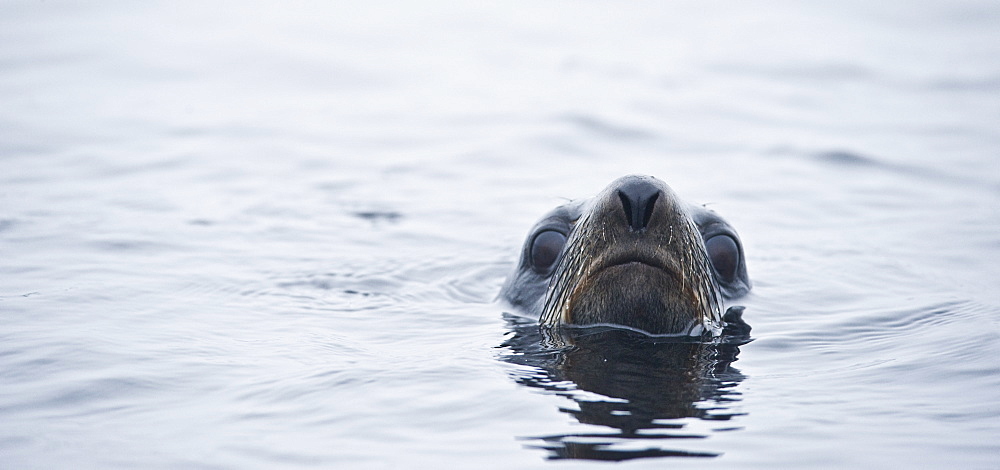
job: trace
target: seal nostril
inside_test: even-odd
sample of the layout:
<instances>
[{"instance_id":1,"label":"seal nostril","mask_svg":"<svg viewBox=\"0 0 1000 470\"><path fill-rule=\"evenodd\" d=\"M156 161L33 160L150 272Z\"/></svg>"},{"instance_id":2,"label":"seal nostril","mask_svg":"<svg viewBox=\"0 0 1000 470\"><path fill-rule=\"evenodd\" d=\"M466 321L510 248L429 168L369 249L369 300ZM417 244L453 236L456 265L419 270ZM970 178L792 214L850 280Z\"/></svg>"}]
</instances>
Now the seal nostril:
<instances>
[{"instance_id":1,"label":"seal nostril","mask_svg":"<svg viewBox=\"0 0 1000 470\"><path fill-rule=\"evenodd\" d=\"M618 195L621 200L628 224L632 231L640 231L646 228L652 216L660 191L657 187L645 181L638 180L636 181L630 181L618 189Z\"/></svg>"},{"instance_id":2,"label":"seal nostril","mask_svg":"<svg viewBox=\"0 0 1000 470\"><path fill-rule=\"evenodd\" d=\"M634 223L635 215L632 207L632 203L630 199L623 191L619 190L618 194L622 204L627 221L630 227L634 228L636 224Z\"/></svg>"},{"instance_id":3,"label":"seal nostril","mask_svg":"<svg viewBox=\"0 0 1000 470\"><path fill-rule=\"evenodd\" d=\"M643 219L642 226L644 229L648 224L650 219L651 219L654 207L660 193L658 190L657 192L653 194L645 204L645 210L643 215Z\"/></svg>"}]
</instances>

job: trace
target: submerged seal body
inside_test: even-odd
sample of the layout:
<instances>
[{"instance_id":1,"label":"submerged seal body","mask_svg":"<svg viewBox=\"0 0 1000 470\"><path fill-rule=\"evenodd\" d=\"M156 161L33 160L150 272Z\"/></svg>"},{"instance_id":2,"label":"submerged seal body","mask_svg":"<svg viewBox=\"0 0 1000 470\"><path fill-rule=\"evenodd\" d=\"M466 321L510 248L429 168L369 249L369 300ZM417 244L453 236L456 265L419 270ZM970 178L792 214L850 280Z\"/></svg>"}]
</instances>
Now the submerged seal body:
<instances>
[{"instance_id":1,"label":"submerged seal body","mask_svg":"<svg viewBox=\"0 0 1000 470\"><path fill-rule=\"evenodd\" d=\"M719 335L724 325L722 300L742 296L750 290L742 245L736 232L727 222L710 210L682 202L665 183L653 177L632 175L619 178L592 199L570 202L551 211L534 226L524 244L518 265L503 287L500 296L517 309L539 315L539 323L544 326L609 324L628 327L656 335L700 336L706 334Z\"/></svg>"}]
</instances>

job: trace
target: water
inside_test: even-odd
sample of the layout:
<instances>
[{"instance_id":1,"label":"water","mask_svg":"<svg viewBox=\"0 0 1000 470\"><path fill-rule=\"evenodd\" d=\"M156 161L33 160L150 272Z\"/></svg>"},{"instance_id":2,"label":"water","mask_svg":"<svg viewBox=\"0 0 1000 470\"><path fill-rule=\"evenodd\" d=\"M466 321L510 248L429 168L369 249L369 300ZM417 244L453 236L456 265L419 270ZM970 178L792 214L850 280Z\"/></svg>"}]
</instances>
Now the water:
<instances>
[{"instance_id":1,"label":"water","mask_svg":"<svg viewBox=\"0 0 1000 470\"><path fill-rule=\"evenodd\" d=\"M844 2L828 5L673 2L551 2L511 4L368 2L361 4L116 2L97 4L15 1L0 5L0 466L7 468L309 468L449 466L498 468L549 467L566 458L621 459L629 466L780 468L994 468L1000 465L1000 290L1000 29L1000 7L991 2ZM628 172L656 175L688 201L706 203L729 219L744 239L754 291L742 301L755 341L694 352L675 346L592 339L571 352L545 349L527 326L508 321L494 299L534 219L567 198L587 197Z\"/></svg>"}]
</instances>

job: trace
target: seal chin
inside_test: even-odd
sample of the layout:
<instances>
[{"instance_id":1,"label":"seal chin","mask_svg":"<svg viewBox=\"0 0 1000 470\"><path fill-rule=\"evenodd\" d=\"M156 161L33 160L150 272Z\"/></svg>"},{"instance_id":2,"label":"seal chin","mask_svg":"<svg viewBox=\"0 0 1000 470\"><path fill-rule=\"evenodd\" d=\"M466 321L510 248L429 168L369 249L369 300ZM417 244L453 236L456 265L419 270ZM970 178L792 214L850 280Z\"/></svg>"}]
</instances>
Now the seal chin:
<instances>
[{"instance_id":1,"label":"seal chin","mask_svg":"<svg viewBox=\"0 0 1000 470\"><path fill-rule=\"evenodd\" d=\"M665 269L646 261L626 261L601 268L578 284L568 300L567 322L580 325L607 324L623 325L653 334L687 334L693 324L701 324L701 312L685 294L686 290L676 275Z\"/></svg>"}]
</instances>

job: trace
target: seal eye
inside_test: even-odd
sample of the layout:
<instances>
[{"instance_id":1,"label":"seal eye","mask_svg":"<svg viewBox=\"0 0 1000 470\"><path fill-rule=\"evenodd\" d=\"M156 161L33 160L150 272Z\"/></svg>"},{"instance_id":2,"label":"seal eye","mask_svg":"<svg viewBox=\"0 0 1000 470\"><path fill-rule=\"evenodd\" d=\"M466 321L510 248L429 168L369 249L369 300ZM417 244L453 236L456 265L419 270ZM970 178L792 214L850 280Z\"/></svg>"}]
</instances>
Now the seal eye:
<instances>
[{"instance_id":1,"label":"seal eye","mask_svg":"<svg viewBox=\"0 0 1000 470\"><path fill-rule=\"evenodd\" d=\"M706 249L712 264L721 281L726 282L731 282L735 280L739 263L739 249L734 239L727 235L717 235L705 241Z\"/></svg>"},{"instance_id":2,"label":"seal eye","mask_svg":"<svg viewBox=\"0 0 1000 470\"><path fill-rule=\"evenodd\" d=\"M552 267L562 250L566 242L566 236L559 232L552 230L546 230L537 234L532 242L530 253L532 265L537 271L542 272L546 271Z\"/></svg>"}]
</instances>

